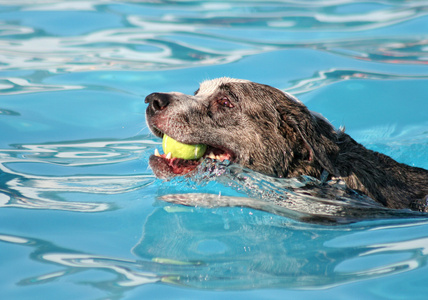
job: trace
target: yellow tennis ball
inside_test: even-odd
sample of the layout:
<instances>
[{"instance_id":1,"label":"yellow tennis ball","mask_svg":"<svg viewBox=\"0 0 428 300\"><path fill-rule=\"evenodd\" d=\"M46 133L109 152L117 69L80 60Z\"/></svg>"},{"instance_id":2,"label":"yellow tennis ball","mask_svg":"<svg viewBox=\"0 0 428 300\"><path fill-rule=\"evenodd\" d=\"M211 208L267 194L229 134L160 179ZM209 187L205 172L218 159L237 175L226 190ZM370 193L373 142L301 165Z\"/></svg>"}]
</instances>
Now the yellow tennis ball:
<instances>
[{"instance_id":1,"label":"yellow tennis ball","mask_svg":"<svg viewBox=\"0 0 428 300\"><path fill-rule=\"evenodd\" d=\"M165 134L163 137L162 147L165 154L171 153L171 156L175 158L187 159L188 160L201 158L204 154L207 148L207 145L201 144L192 145L181 143L173 139Z\"/></svg>"}]
</instances>

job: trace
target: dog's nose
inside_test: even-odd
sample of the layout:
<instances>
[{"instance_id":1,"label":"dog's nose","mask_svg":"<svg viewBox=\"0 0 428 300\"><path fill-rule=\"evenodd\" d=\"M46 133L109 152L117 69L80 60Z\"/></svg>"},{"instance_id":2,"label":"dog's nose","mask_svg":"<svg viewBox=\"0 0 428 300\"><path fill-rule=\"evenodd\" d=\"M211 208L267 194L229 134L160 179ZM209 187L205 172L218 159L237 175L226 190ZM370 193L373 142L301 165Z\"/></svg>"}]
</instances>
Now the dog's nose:
<instances>
[{"instance_id":1,"label":"dog's nose","mask_svg":"<svg viewBox=\"0 0 428 300\"><path fill-rule=\"evenodd\" d=\"M145 103L148 103L150 108L155 112L164 110L170 103L170 95L165 93L152 93L145 98Z\"/></svg>"}]
</instances>

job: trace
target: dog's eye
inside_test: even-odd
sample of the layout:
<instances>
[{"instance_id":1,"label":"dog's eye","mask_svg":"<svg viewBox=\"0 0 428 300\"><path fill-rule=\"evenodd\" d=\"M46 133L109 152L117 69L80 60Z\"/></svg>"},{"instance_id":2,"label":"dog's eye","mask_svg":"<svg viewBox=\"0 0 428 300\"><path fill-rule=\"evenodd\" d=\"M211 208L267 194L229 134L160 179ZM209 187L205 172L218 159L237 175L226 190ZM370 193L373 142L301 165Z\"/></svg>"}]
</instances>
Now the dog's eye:
<instances>
[{"instance_id":1,"label":"dog's eye","mask_svg":"<svg viewBox=\"0 0 428 300\"><path fill-rule=\"evenodd\" d=\"M227 97L223 97L218 100L218 104L224 107L233 108L234 106Z\"/></svg>"}]
</instances>

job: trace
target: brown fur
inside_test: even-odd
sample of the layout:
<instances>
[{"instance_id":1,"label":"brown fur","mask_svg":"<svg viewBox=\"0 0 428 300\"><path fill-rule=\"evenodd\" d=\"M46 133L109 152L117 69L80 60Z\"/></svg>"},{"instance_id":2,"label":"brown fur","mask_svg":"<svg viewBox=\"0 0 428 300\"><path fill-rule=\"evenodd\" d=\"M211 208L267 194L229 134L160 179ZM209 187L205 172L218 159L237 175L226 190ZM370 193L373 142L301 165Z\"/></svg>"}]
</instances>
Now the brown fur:
<instances>
[{"instance_id":1,"label":"brown fur","mask_svg":"<svg viewBox=\"0 0 428 300\"><path fill-rule=\"evenodd\" d=\"M147 122L154 133L160 137L165 133L177 140L189 144L203 143L233 154L233 162L270 176L279 177L293 177L304 175L320 178L322 173L328 172L329 178L342 178L350 188L362 192L387 207L392 208L410 208L414 210L427 211L428 179L428 171L396 162L390 157L367 149L341 130L336 130L326 119L309 111L307 107L290 95L272 87L247 81L223 78L203 83L194 96L177 93L155 93L148 96ZM168 171L166 167L161 165L159 158L153 158L151 164L159 176L167 176Z\"/></svg>"}]
</instances>

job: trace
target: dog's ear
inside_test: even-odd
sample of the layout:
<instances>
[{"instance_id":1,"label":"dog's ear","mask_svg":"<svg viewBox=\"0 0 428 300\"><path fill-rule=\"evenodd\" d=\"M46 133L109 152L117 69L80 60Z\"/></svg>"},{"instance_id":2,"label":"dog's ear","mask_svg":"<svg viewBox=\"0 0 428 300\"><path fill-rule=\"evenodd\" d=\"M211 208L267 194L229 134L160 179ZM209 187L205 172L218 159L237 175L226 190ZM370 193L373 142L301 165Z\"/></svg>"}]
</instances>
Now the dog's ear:
<instances>
[{"instance_id":1,"label":"dog's ear","mask_svg":"<svg viewBox=\"0 0 428 300\"><path fill-rule=\"evenodd\" d=\"M308 151L309 155L308 161L316 161L328 172L332 175L337 175L337 171L334 165L334 161L339 149L335 141L336 137L335 130L329 122L322 118L313 114L301 103L290 103L292 104L280 113L283 120L290 126L291 126L301 139L304 147Z\"/></svg>"},{"instance_id":2,"label":"dog's ear","mask_svg":"<svg viewBox=\"0 0 428 300\"><path fill-rule=\"evenodd\" d=\"M331 143L331 141L317 131L313 132L316 135L308 135L307 132L302 132L297 126L295 129L301 137L305 145L305 148L309 150L310 155L309 160L314 159L327 171L332 175L337 175L337 171L334 165L332 160L336 155L338 151L337 145Z\"/></svg>"}]
</instances>

